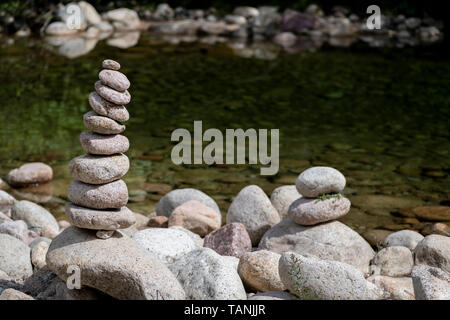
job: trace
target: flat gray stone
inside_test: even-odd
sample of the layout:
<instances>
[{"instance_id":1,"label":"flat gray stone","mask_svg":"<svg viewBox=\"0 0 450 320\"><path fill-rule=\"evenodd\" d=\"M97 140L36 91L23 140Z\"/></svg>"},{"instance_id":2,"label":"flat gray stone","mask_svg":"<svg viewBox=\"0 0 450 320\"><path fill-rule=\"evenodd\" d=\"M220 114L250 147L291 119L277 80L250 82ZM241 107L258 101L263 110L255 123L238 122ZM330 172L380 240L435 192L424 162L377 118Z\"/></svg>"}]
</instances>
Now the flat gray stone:
<instances>
[{"instance_id":1,"label":"flat gray stone","mask_svg":"<svg viewBox=\"0 0 450 320\"><path fill-rule=\"evenodd\" d=\"M105 85L114 89L118 91L122 92L126 90L130 87L130 82L126 76L122 73L118 71L114 70L105 69L100 71L99 76L100 81Z\"/></svg>"},{"instance_id":2,"label":"flat gray stone","mask_svg":"<svg viewBox=\"0 0 450 320\"><path fill-rule=\"evenodd\" d=\"M115 208L119 209L127 205L128 199L128 190L124 180L117 180L108 184L98 185L86 184L77 180L73 180L68 190L68 197L70 201L77 205L94 209L106 209Z\"/></svg>"},{"instance_id":3,"label":"flat gray stone","mask_svg":"<svg viewBox=\"0 0 450 320\"><path fill-rule=\"evenodd\" d=\"M124 105L128 104L131 100L131 96L129 92L126 90L124 92L120 92L113 89L101 83L101 81L97 81L94 86L95 90L101 97L110 102L119 105Z\"/></svg>"},{"instance_id":4,"label":"flat gray stone","mask_svg":"<svg viewBox=\"0 0 450 320\"><path fill-rule=\"evenodd\" d=\"M333 221L327 222L313 226L302 226L297 224L290 219L285 219L265 233L259 245L259 248L280 253L291 251L304 255L311 254L323 259L343 262L352 265L365 273L369 273L369 263L374 258L375 253L369 244L355 231L338 221Z\"/></svg>"},{"instance_id":5,"label":"flat gray stone","mask_svg":"<svg viewBox=\"0 0 450 320\"><path fill-rule=\"evenodd\" d=\"M288 215L295 223L302 225L314 225L319 223L337 219L345 215L349 212L351 204L349 200L339 194L338 196L329 198L324 200L307 198L300 198L292 203L288 211Z\"/></svg>"},{"instance_id":6,"label":"flat gray stone","mask_svg":"<svg viewBox=\"0 0 450 320\"><path fill-rule=\"evenodd\" d=\"M30 250L28 246L21 241L14 237L6 234L0 234L0 270L4 271L7 275L13 279L19 279L23 280L32 275L33 272L32 267L30 255Z\"/></svg>"},{"instance_id":7,"label":"flat gray stone","mask_svg":"<svg viewBox=\"0 0 450 320\"><path fill-rule=\"evenodd\" d=\"M226 218L227 224L234 222L242 223L246 228L250 237L253 246L257 246L264 233L280 221L280 217L276 209L275 209L267 196L261 188L255 185L251 185L242 189L234 199L228 210Z\"/></svg>"},{"instance_id":8,"label":"flat gray stone","mask_svg":"<svg viewBox=\"0 0 450 320\"><path fill-rule=\"evenodd\" d=\"M281 255L279 263L279 273L281 279L290 292L296 295L302 300L378 300L383 298L381 289L365 279L363 273L359 270L348 264L336 261L322 260L311 255L305 256L291 252L286 252Z\"/></svg>"},{"instance_id":9,"label":"flat gray stone","mask_svg":"<svg viewBox=\"0 0 450 320\"><path fill-rule=\"evenodd\" d=\"M211 249L207 248L200 248L186 254L169 266L170 270L174 273L185 290L187 299L196 300L245 300L247 297L244 287L235 267L229 260L221 256Z\"/></svg>"},{"instance_id":10,"label":"flat gray stone","mask_svg":"<svg viewBox=\"0 0 450 320\"><path fill-rule=\"evenodd\" d=\"M124 122L129 120L129 113L127 109L122 105L118 105L111 103L104 99L95 92L91 92L89 96L89 103L93 110L98 114L112 119L120 122Z\"/></svg>"},{"instance_id":11,"label":"flat gray stone","mask_svg":"<svg viewBox=\"0 0 450 320\"><path fill-rule=\"evenodd\" d=\"M312 167L302 172L298 177L296 181L296 185L298 192L304 196L310 198L314 198L322 194L333 193L340 193L345 188L346 180L342 173L335 169L330 167L316 166L318 167Z\"/></svg>"},{"instance_id":12,"label":"flat gray stone","mask_svg":"<svg viewBox=\"0 0 450 320\"><path fill-rule=\"evenodd\" d=\"M82 207L69 203L65 209L68 220L75 226L81 228L97 230L114 230L127 228L133 225L136 221L134 213L126 207L118 209L96 210Z\"/></svg>"},{"instance_id":13,"label":"flat gray stone","mask_svg":"<svg viewBox=\"0 0 450 320\"><path fill-rule=\"evenodd\" d=\"M83 115L83 121L86 128L96 133L103 134L117 134L122 133L125 129L125 125L123 125L114 120L104 116L98 114L93 111L90 111Z\"/></svg>"},{"instance_id":14,"label":"flat gray stone","mask_svg":"<svg viewBox=\"0 0 450 320\"><path fill-rule=\"evenodd\" d=\"M118 231L109 239L97 239L95 230L89 230L73 227L69 227L53 240L47 254L47 266L64 281L71 275L67 273L67 268L72 265L78 266L80 270L81 285L97 289L117 299L146 300L160 300L185 299L185 295L182 287L175 277L164 264L154 257L138 244Z\"/></svg>"},{"instance_id":15,"label":"flat gray stone","mask_svg":"<svg viewBox=\"0 0 450 320\"><path fill-rule=\"evenodd\" d=\"M91 132L82 132L80 135L80 142L85 151L91 154L98 155L109 155L121 153L125 153L129 148L129 142L128 138L124 136L119 134L115 135L103 135Z\"/></svg>"},{"instance_id":16,"label":"flat gray stone","mask_svg":"<svg viewBox=\"0 0 450 320\"><path fill-rule=\"evenodd\" d=\"M156 214L159 216L164 216L169 217L175 208L188 201L192 200L196 200L213 209L220 214L219 208L214 200L206 194L199 190L191 188L186 188L184 189L179 189L171 191L161 198L156 207Z\"/></svg>"},{"instance_id":17,"label":"flat gray stone","mask_svg":"<svg viewBox=\"0 0 450 320\"><path fill-rule=\"evenodd\" d=\"M69 170L72 177L77 180L90 184L105 184L120 179L128 172L130 164L128 157L126 155L120 154L107 156L84 154L86 155L79 156L71 160L69 164Z\"/></svg>"},{"instance_id":18,"label":"flat gray stone","mask_svg":"<svg viewBox=\"0 0 450 320\"><path fill-rule=\"evenodd\" d=\"M51 228L55 232L59 232L59 226L56 220L52 214L44 208L32 202L25 200L23 200L16 203L11 209L11 215L12 219L17 220L24 220L30 230L34 231L40 235L44 235L46 228Z\"/></svg>"}]
</instances>

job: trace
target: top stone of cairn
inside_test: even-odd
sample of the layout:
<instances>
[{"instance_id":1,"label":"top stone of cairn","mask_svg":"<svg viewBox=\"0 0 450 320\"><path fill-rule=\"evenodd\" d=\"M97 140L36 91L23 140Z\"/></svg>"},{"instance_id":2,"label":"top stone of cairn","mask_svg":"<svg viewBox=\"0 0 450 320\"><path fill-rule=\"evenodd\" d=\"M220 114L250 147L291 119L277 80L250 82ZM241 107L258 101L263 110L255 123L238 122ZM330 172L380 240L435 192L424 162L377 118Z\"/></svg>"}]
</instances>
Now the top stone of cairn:
<instances>
[{"instance_id":1,"label":"top stone of cairn","mask_svg":"<svg viewBox=\"0 0 450 320\"><path fill-rule=\"evenodd\" d=\"M120 69L121 65L117 62L113 60L109 59L107 59L102 62L102 67L105 69L114 70L116 71Z\"/></svg>"},{"instance_id":2,"label":"top stone of cairn","mask_svg":"<svg viewBox=\"0 0 450 320\"><path fill-rule=\"evenodd\" d=\"M309 198L314 198L319 196L323 194L334 193L339 193L344 189L346 184L346 180L343 174L337 170L331 167L318 166L312 167L302 172L298 177L296 181L296 187L299 193L303 196Z\"/></svg>"}]
</instances>

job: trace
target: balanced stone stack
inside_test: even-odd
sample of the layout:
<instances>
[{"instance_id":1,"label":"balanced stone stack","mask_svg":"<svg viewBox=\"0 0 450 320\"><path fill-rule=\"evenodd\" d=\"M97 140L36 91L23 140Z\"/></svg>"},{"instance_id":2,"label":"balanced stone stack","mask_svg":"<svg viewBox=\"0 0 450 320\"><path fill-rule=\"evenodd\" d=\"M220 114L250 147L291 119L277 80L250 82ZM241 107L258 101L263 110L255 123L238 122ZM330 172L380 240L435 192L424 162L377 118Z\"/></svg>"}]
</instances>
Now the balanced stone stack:
<instances>
[{"instance_id":1,"label":"balanced stone stack","mask_svg":"<svg viewBox=\"0 0 450 320\"><path fill-rule=\"evenodd\" d=\"M104 60L102 64L103 69L99 74L99 80L95 84L95 91L89 95L89 102L93 110L85 114L83 118L84 124L91 132L81 132L80 141L87 154L72 159L68 167L74 180L68 190L68 196L71 202L66 207L66 216L73 225L80 228L98 230L97 237L105 239L111 237L115 230L127 228L135 223L135 215L126 207L128 200L128 190L126 184L121 178L127 173L130 164L127 156L123 154L129 149L129 140L121 134L126 128L122 123L129 119L129 114L124 105L128 104L131 99L128 89L131 83L123 73L119 72L120 64L112 60Z\"/></svg>"},{"instance_id":2,"label":"balanced stone stack","mask_svg":"<svg viewBox=\"0 0 450 320\"><path fill-rule=\"evenodd\" d=\"M349 212L351 204L349 200L339 193L345 188L346 181L345 177L336 169L329 167L312 167L302 172L296 180L296 187L298 191L302 196L291 204L288 211L288 216L297 224L306 226L313 225L323 222L337 219L343 216Z\"/></svg>"}]
</instances>

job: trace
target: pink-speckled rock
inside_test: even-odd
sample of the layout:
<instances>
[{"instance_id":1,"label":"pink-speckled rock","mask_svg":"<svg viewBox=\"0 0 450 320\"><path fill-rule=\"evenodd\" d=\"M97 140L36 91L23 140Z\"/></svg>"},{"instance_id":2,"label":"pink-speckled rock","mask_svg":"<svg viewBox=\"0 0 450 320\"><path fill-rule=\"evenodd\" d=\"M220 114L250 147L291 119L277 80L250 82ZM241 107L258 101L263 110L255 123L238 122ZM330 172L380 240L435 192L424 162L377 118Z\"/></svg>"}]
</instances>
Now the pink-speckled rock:
<instances>
[{"instance_id":1,"label":"pink-speckled rock","mask_svg":"<svg viewBox=\"0 0 450 320\"><path fill-rule=\"evenodd\" d=\"M130 83L127 77L122 73L118 71L105 69L105 70L100 71L99 76L99 78L103 84L112 88L118 91L122 92L126 90L130 87Z\"/></svg>"},{"instance_id":2,"label":"pink-speckled rock","mask_svg":"<svg viewBox=\"0 0 450 320\"><path fill-rule=\"evenodd\" d=\"M112 119L120 122L124 122L129 120L129 113L127 109L122 105L117 105L107 101L95 92L91 92L89 96L89 103L92 108L97 114L108 117Z\"/></svg>"},{"instance_id":3,"label":"pink-speckled rock","mask_svg":"<svg viewBox=\"0 0 450 320\"><path fill-rule=\"evenodd\" d=\"M175 209L170 216L168 222L168 226L181 226L203 237L209 233L221 227L221 214L217 212L213 209L196 200L190 200L175 208Z\"/></svg>"},{"instance_id":4,"label":"pink-speckled rock","mask_svg":"<svg viewBox=\"0 0 450 320\"><path fill-rule=\"evenodd\" d=\"M121 65L117 62L111 59L107 59L102 62L102 67L105 69L116 70L116 71L120 69L121 67Z\"/></svg>"},{"instance_id":5,"label":"pink-speckled rock","mask_svg":"<svg viewBox=\"0 0 450 320\"><path fill-rule=\"evenodd\" d=\"M129 139L122 135L104 135L98 134L91 132L82 132L80 135L80 141L82 146L88 153L96 155L108 155L127 152L129 148Z\"/></svg>"},{"instance_id":6,"label":"pink-speckled rock","mask_svg":"<svg viewBox=\"0 0 450 320\"><path fill-rule=\"evenodd\" d=\"M102 97L108 101L118 105L123 105L127 104L131 101L131 97L130 93L126 90L123 92L116 91L116 90L101 83L103 82L100 81L96 81L94 87L95 89L98 94Z\"/></svg>"},{"instance_id":7,"label":"pink-speckled rock","mask_svg":"<svg viewBox=\"0 0 450 320\"><path fill-rule=\"evenodd\" d=\"M204 242L204 247L210 248L214 250L221 255L229 256L233 256L239 258L245 253L251 251L252 247L251 241L248 233L244 225L240 223L230 223L210 233L205 237Z\"/></svg>"}]
</instances>

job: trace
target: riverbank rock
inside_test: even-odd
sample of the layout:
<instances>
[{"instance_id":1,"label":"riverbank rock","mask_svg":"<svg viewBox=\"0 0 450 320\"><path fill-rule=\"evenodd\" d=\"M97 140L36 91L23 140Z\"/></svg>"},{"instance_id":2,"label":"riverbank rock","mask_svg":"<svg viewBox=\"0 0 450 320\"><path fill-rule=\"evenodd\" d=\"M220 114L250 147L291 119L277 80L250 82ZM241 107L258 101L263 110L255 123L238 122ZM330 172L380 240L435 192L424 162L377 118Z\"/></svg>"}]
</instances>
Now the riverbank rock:
<instances>
[{"instance_id":1,"label":"riverbank rock","mask_svg":"<svg viewBox=\"0 0 450 320\"><path fill-rule=\"evenodd\" d=\"M126 90L130 87L130 82L126 76L122 73L118 71L106 69L99 71L99 78L100 80L103 84L116 90L122 92Z\"/></svg>"},{"instance_id":2,"label":"riverbank rock","mask_svg":"<svg viewBox=\"0 0 450 320\"><path fill-rule=\"evenodd\" d=\"M240 223L231 223L224 226L219 229L212 232L205 237L204 242L204 247L211 248L219 254L225 256L233 256L239 259L243 254L252 250L252 245L250 237L244 225Z\"/></svg>"},{"instance_id":3,"label":"riverbank rock","mask_svg":"<svg viewBox=\"0 0 450 320\"><path fill-rule=\"evenodd\" d=\"M15 198L6 192L2 190L0 190L0 208L6 206L10 206L14 205L17 201Z\"/></svg>"},{"instance_id":4,"label":"riverbank rock","mask_svg":"<svg viewBox=\"0 0 450 320\"><path fill-rule=\"evenodd\" d=\"M130 165L129 159L126 155L120 154L104 156L85 154L86 155L79 156L71 160L69 164L69 170L72 177L73 178L82 182L90 184L105 184L120 179L128 172Z\"/></svg>"},{"instance_id":5,"label":"riverbank rock","mask_svg":"<svg viewBox=\"0 0 450 320\"><path fill-rule=\"evenodd\" d=\"M274 189L270 197L272 204L278 212L281 220L282 220L288 217L288 210L290 205L296 200L302 197L298 192L295 185L288 185L282 186Z\"/></svg>"},{"instance_id":6,"label":"riverbank rock","mask_svg":"<svg viewBox=\"0 0 450 320\"><path fill-rule=\"evenodd\" d=\"M48 182L52 180L53 176L53 171L51 167L43 163L39 162L34 162L25 164L20 167L9 172L7 179L8 183L12 186L17 187L21 187L36 184L40 184Z\"/></svg>"},{"instance_id":7,"label":"riverbank rock","mask_svg":"<svg viewBox=\"0 0 450 320\"><path fill-rule=\"evenodd\" d=\"M120 122L124 122L129 120L129 113L127 109L122 105L116 105L107 101L100 96L96 92L92 92L89 96L89 103L93 110L98 114L112 119Z\"/></svg>"},{"instance_id":8,"label":"riverbank rock","mask_svg":"<svg viewBox=\"0 0 450 320\"><path fill-rule=\"evenodd\" d=\"M163 299L168 300L185 298L184 291L174 276L165 265L155 258L137 243L119 232L115 232L113 236L108 239L98 239L93 231L73 227L69 227L53 240L49 248L46 261L49 268L62 279L66 280L68 276L67 269L69 265L76 265L80 268L81 284L97 289L117 299Z\"/></svg>"},{"instance_id":9,"label":"riverbank rock","mask_svg":"<svg viewBox=\"0 0 450 320\"><path fill-rule=\"evenodd\" d=\"M286 219L273 227L268 231L264 235L259 245L259 249L264 249L275 252L280 253L292 251L298 254L312 254L322 259L338 261L350 264L365 273L369 272L369 264L375 253L369 244L355 231L338 221L332 221L313 226L301 226L297 224L290 219Z\"/></svg>"},{"instance_id":10,"label":"riverbank rock","mask_svg":"<svg viewBox=\"0 0 450 320\"><path fill-rule=\"evenodd\" d=\"M125 153L129 148L129 140L124 136L119 134L115 135L103 135L91 132L82 132L80 135L80 142L84 150L88 153L95 155L108 155L121 153Z\"/></svg>"},{"instance_id":11,"label":"riverbank rock","mask_svg":"<svg viewBox=\"0 0 450 320\"><path fill-rule=\"evenodd\" d=\"M257 292L276 291L283 291L285 288L279 276L278 269L278 263L280 258L280 254L265 250L258 251L245 253L239 258L238 273L246 287Z\"/></svg>"},{"instance_id":12,"label":"riverbank rock","mask_svg":"<svg viewBox=\"0 0 450 320\"><path fill-rule=\"evenodd\" d=\"M26 223L22 220L17 220L15 221L11 221L5 222L0 224L0 233L3 234L8 234L24 242L24 243L28 243L28 228Z\"/></svg>"},{"instance_id":13,"label":"riverbank rock","mask_svg":"<svg viewBox=\"0 0 450 320\"><path fill-rule=\"evenodd\" d=\"M384 294L383 293L384 299L395 300L415 300L412 278L408 277L403 277L397 278L386 276L377 275L373 275L366 279L376 285L383 290Z\"/></svg>"},{"instance_id":14,"label":"riverbank rock","mask_svg":"<svg viewBox=\"0 0 450 320\"><path fill-rule=\"evenodd\" d=\"M106 184L96 185L87 184L74 179L68 190L68 197L74 204L85 207L96 209L108 209L115 208L119 209L127 205L128 199L128 191L127 186L123 180L117 180Z\"/></svg>"},{"instance_id":15,"label":"riverbank rock","mask_svg":"<svg viewBox=\"0 0 450 320\"><path fill-rule=\"evenodd\" d=\"M151 228L139 231L133 234L131 238L153 255L165 264L171 264L186 254L198 248L195 242L184 232L170 228Z\"/></svg>"},{"instance_id":16,"label":"riverbank rock","mask_svg":"<svg viewBox=\"0 0 450 320\"><path fill-rule=\"evenodd\" d=\"M58 21L50 23L47 27L46 26L45 32L47 35L52 36L64 36L73 35L79 32L81 30L75 29L69 29L65 22Z\"/></svg>"},{"instance_id":17,"label":"riverbank rock","mask_svg":"<svg viewBox=\"0 0 450 320\"><path fill-rule=\"evenodd\" d=\"M156 207L156 214L159 216L163 216L170 217L174 209L179 206L190 200L194 200L198 201L211 208L217 212L220 213L219 207L215 201L210 197L201 191L196 189L188 188L183 189L179 189L171 191L161 198Z\"/></svg>"},{"instance_id":18,"label":"riverbank rock","mask_svg":"<svg viewBox=\"0 0 450 320\"><path fill-rule=\"evenodd\" d=\"M0 300L34 300L34 298L20 291L10 288L9 289L5 289L0 295Z\"/></svg>"},{"instance_id":19,"label":"riverbank rock","mask_svg":"<svg viewBox=\"0 0 450 320\"><path fill-rule=\"evenodd\" d=\"M4 271L10 277L13 279L19 279L23 280L32 275L33 272L30 257L30 250L28 246L21 241L14 237L6 234L0 234L0 270Z\"/></svg>"},{"instance_id":20,"label":"riverbank rock","mask_svg":"<svg viewBox=\"0 0 450 320\"><path fill-rule=\"evenodd\" d=\"M173 226L169 228L172 229L174 229L183 232L191 238L199 247L203 247L204 241L204 239L197 234L190 231L180 226Z\"/></svg>"},{"instance_id":21,"label":"riverbank rock","mask_svg":"<svg viewBox=\"0 0 450 320\"><path fill-rule=\"evenodd\" d=\"M200 202L195 200L190 200L175 208L168 220L168 227L176 226L180 226L201 236L204 236L221 227L221 214Z\"/></svg>"},{"instance_id":22,"label":"riverbank rock","mask_svg":"<svg viewBox=\"0 0 450 320\"><path fill-rule=\"evenodd\" d=\"M346 180L342 173L335 169L330 167L323 167L319 166L310 168L302 172L298 177L296 181L296 186L299 193L306 197L310 198L314 198L320 195L330 193L340 193L345 188Z\"/></svg>"},{"instance_id":23,"label":"riverbank rock","mask_svg":"<svg viewBox=\"0 0 450 320\"><path fill-rule=\"evenodd\" d=\"M299 299L295 296L290 294L290 293L283 291L270 291L272 292L267 292L259 293L252 295L248 297L248 300L297 300Z\"/></svg>"},{"instance_id":24,"label":"riverbank rock","mask_svg":"<svg viewBox=\"0 0 450 320\"><path fill-rule=\"evenodd\" d=\"M98 13L97 11L92 5L85 1L79 1L78 4L81 9L83 12L86 20L88 24L97 24L101 22L101 17Z\"/></svg>"},{"instance_id":25,"label":"riverbank rock","mask_svg":"<svg viewBox=\"0 0 450 320\"><path fill-rule=\"evenodd\" d=\"M313 256L305 256L291 252L286 252L281 255L279 263L279 273L281 279L290 292L296 295L302 300L377 300L382 298L382 291L377 287L365 279L363 273L359 270L345 263L334 261L322 260Z\"/></svg>"},{"instance_id":26,"label":"riverbank rock","mask_svg":"<svg viewBox=\"0 0 450 320\"><path fill-rule=\"evenodd\" d=\"M135 224L136 220L134 213L126 207L124 207L117 209L99 210L86 208L69 203L65 208L66 216L73 225L81 228L97 230L114 230L127 228Z\"/></svg>"},{"instance_id":27,"label":"riverbank rock","mask_svg":"<svg viewBox=\"0 0 450 320\"><path fill-rule=\"evenodd\" d=\"M393 233L393 231L381 229L371 229L362 233L362 237L372 246L378 247L382 246L383 243L387 236Z\"/></svg>"},{"instance_id":28,"label":"riverbank rock","mask_svg":"<svg viewBox=\"0 0 450 320\"><path fill-rule=\"evenodd\" d=\"M383 249L376 254L373 260L373 264L379 268L381 275L395 277L409 276L411 272L412 268L414 264L413 256L411 252L408 248L401 246L392 246Z\"/></svg>"},{"instance_id":29,"label":"riverbank rock","mask_svg":"<svg viewBox=\"0 0 450 320\"><path fill-rule=\"evenodd\" d=\"M126 90L122 92L117 91L105 85L100 81L96 81L94 85L95 91L103 98L108 101L117 105L124 105L128 104L131 100L131 96L129 92Z\"/></svg>"},{"instance_id":30,"label":"riverbank rock","mask_svg":"<svg viewBox=\"0 0 450 320\"><path fill-rule=\"evenodd\" d=\"M122 133L125 129L125 125L123 125L114 120L104 116L99 115L93 111L90 111L83 115L83 120L85 127L93 132L101 134L117 134Z\"/></svg>"},{"instance_id":31,"label":"riverbank rock","mask_svg":"<svg viewBox=\"0 0 450 320\"><path fill-rule=\"evenodd\" d=\"M229 208L226 219L228 223L236 222L241 223L245 226L252 242L252 245L257 245L265 232L280 221L280 217L276 209L275 209L267 196L261 188L255 185L251 185L242 189L234 199Z\"/></svg>"},{"instance_id":32,"label":"riverbank rock","mask_svg":"<svg viewBox=\"0 0 450 320\"><path fill-rule=\"evenodd\" d=\"M416 247L414 251L415 259L415 264L425 264L434 267L440 268L450 273L450 237L443 236L437 235L429 235L419 242Z\"/></svg>"},{"instance_id":33,"label":"riverbank rock","mask_svg":"<svg viewBox=\"0 0 450 320\"><path fill-rule=\"evenodd\" d=\"M416 300L450 300L450 273L447 272L438 268L421 264L414 266L412 272L412 276L415 296Z\"/></svg>"},{"instance_id":34,"label":"riverbank rock","mask_svg":"<svg viewBox=\"0 0 450 320\"><path fill-rule=\"evenodd\" d=\"M46 266L46 255L50 244L45 241L41 241L35 245L31 250L31 259L32 265L38 269L40 269Z\"/></svg>"},{"instance_id":35,"label":"riverbank rock","mask_svg":"<svg viewBox=\"0 0 450 320\"><path fill-rule=\"evenodd\" d=\"M134 30L139 29L141 23L138 14L133 10L126 8L113 9L115 10L107 11L104 15L105 19L110 20L113 25L116 29L123 30Z\"/></svg>"},{"instance_id":36,"label":"riverbank rock","mask_svg":"<svg viewBox=\"0 0 450 320\"><path fill-rule=\"evenodd\" d=\"M320 199L300 198L290 205L288 212L288 216L296 223L302 225L314 225L323 222L337 219L345 215L349 212L351 204L349 200L341 195L336 195L338 196L325 199L324 200Z\"/></svg>"},{"instance_id":37,"label":"riverbank rock","mask_svg":"<svg viewBox=\"0 0 450 320\"><path fill-rule=\"evenodd\" d=\"M52 214L44 208L32 202L25 200L23 200L16 203L11 209L11 215L12 219L17 220L24 220L30 230L34 231L40 235L44 235L45 228L48 227L54 230L54 232L58 232L59 228L58 224L56 220Z\"/></svg>"},{"instance_id":38,"label":"riverbank rock","mask_svg":"<svg viewBox=\"0 0 450 320\"><path fill-rule=\"evenodd\" d=\"M176 262L169 266L170 269L184 288L187 299L198 300L245 300L247 297L244 287L235 267L229 261L212 250L208 248L200 248L190 252L177 260Z\"/></svg>"},{"instance_id":39,"label":"riverbank rock","mask_svg":"<svg viewBox=\"0 0 450 320\"><path fill-rule=\"evenodd\" d=\"M417 245L424 237L419 233L415 231L409 230L400 230L402 231L395 232L391 234L386 237L383 244L387 247L392 246L403 246L409 248L410 250L414 250Z\"/></svg>"}]
</instances>

